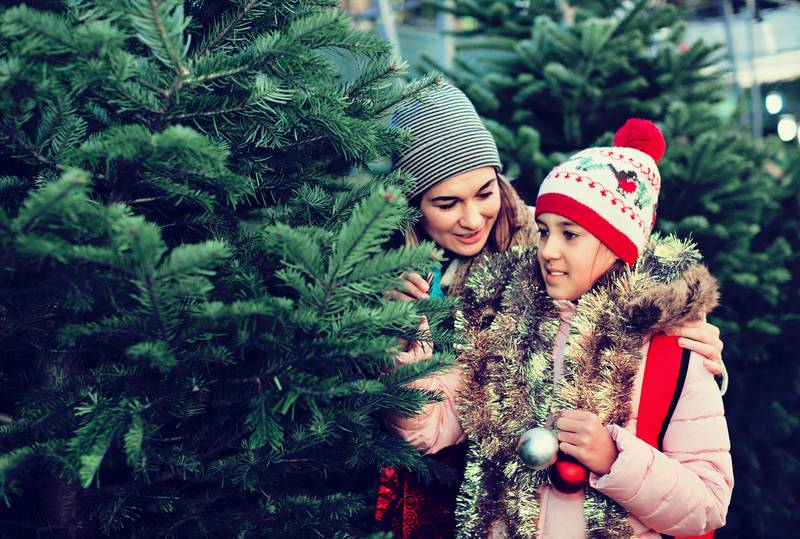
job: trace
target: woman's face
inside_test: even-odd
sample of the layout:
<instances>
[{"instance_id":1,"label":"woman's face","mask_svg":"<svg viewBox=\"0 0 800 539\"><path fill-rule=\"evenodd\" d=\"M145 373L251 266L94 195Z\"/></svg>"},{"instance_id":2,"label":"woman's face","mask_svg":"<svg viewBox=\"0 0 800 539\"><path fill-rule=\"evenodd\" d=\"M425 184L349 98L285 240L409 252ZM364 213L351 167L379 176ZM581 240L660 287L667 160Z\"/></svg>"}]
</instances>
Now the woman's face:
<instances>
[{"instance_id":1,"label":"woman's face","mask_svg":"<svg viewBox=\"0 0 800 539\"><path fill-rule=\"evenodd\" d=\"M554 299L575 300L579 298L592 287L595 282L616 262L617 257L592 234L572 221L561 216L551 213L543 213L537 217L539 236L537 256L548 294Z\"/></svg>"},{"instance_id":2,"label":"woman's face","mask_svg":"<svg viewBox=\"0 0 800 539\"><path fill-rule=\"evenodd\" d=\"M441 247L461 256L473 256L479 253L488 240L499 212L501 202L495 167L484 167L453 176L433 186L423 194L420 205L422 216L422 226L431 239Z\"/></svg>"}]
</instances>

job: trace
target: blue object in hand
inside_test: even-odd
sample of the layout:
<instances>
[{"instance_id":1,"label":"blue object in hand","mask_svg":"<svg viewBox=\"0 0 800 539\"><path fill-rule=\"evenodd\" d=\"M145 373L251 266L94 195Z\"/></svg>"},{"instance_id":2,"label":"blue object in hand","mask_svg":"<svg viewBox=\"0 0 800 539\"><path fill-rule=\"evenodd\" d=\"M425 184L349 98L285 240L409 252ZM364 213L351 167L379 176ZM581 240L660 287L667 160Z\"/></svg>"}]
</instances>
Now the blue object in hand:
<instances>
[{"instance_id":1,"label":"blue object in hand","mask_svg":"<svg viewBox=\"0 0 800 539\"><path fill-rule=\"evenodd\" d=\"M432 272L433 278L429 289L428 294L430 298L443 297L445 296L441 288L441 278L442 274L441 269L437 269Z\"/></svg>"}]
</instances>

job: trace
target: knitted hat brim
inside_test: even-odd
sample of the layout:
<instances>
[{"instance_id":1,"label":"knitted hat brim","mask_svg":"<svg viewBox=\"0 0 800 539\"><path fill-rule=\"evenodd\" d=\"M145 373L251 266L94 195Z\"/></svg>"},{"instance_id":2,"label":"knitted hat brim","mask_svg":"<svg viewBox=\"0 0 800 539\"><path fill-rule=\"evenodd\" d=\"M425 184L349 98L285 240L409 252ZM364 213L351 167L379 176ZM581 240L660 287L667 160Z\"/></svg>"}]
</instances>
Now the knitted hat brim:
<instances>
[{"instance_id":1,"label":"knitted hat brim","mask_svg":"<svg viewBox=\"0 0 800 539\"><path fill-rule=\"evenodd\" d=\"M638 256L638 248L629 237L613 226L596 211L571 197L556 193L547 193L539 196L536 203L535 214L536 218L543 213L552 213L571 220L588 231L596 237L629 266L633 266Z\"/></svg>"}]
</instances>

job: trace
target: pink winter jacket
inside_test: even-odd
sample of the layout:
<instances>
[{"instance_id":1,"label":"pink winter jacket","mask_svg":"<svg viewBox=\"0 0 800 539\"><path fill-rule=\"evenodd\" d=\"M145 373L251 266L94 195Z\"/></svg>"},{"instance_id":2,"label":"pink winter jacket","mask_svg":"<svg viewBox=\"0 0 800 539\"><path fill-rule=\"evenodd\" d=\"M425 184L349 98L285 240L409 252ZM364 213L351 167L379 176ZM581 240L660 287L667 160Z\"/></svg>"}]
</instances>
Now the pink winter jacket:
<instances>
[{"instance_id":1,"label":"pink winter jacket","mask_svg":"<svg viewBox=\"0 0 800 539\"><path fill-rule=\"evenodd\" d=\"M629 424L623 427L612 425L607 426L620 454L607 475L589 477L591 486L614 500L629 511L629 521L638 539L661 539L660 533L677 536L700 535L724 525L733 485L730 444L721 396L713 376L703 365L703 358L692 353L684 387L663 442L663 454L635 436L638 409L645 362L639 368L632 402L634 414ZM444 400L427 406L420 415L407 419L396 417L387 418L388 428L414 445L424 454L431 454L465 439L455 404L461 381L461 370L455 369L415 382L413 386L442 392ZM544 485L541 495L540 537L544 539L583 539L586 535L583 513L583 492L564 494ZM562 357L574 308L570 302L557 302L562 312L562 320L554 351L554 384L560 378L563 370ZM418 344L412 350L400 354L396 360L401 365L431 356L431 346ZM505 537L503 526L493 529L492 537ZM642 358L646 358L649 341L643 345Z\"/></svg>"}]
</instances>

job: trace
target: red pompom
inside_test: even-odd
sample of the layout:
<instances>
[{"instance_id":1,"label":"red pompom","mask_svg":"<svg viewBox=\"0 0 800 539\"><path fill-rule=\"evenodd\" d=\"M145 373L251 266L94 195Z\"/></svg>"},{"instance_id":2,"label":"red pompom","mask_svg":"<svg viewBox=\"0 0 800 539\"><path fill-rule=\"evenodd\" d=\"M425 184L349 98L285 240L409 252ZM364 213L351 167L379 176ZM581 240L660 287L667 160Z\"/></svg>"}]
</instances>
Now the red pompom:
<instances>
[{"instance_id":1,"label":"red pompom","mask_svg":"<svg viewBox=\"0 0 800 539\"><path fill-rule=\"evenodd\" d=\"M614 145L620 147L627 147L637 149L649 155L658 163L665 152L666 144L660 129L651 121L642 119L630 118L616 133L614 139Z\"/></svg>"}]
</instances>

